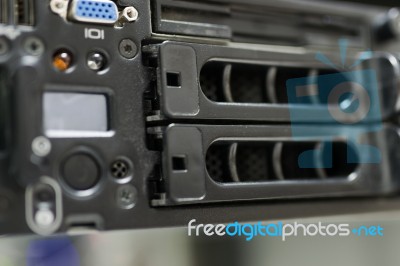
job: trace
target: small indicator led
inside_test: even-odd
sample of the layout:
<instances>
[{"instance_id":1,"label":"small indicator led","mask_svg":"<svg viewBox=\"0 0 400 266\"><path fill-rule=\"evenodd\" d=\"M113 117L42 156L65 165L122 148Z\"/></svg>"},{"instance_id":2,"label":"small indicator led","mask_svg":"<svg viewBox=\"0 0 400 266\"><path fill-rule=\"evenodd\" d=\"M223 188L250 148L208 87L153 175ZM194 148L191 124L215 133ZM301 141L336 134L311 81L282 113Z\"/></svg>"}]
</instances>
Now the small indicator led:
<instances>
[{"instance_id":1,"label":"small indicator led","mask_svg":"<svg viewBox=\"0 0 400 266\"><path fill-rule=\"evenodd\" d=\"M62 72L64 72L69 69L72 63L72 57L70 52L65 50L61 50L57 52L56 52L53 57L53 66L58 70Z\"/></svg>"}]
</instances>

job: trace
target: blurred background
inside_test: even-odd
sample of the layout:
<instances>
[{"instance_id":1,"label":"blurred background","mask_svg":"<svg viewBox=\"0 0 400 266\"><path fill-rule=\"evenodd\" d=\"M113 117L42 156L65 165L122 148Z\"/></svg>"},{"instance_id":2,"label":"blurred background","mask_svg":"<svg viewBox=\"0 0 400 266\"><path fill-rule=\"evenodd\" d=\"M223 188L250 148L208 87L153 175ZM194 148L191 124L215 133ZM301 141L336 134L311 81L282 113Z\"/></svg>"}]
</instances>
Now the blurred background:
<instances>
[{"instance_id":1,"label":"blurred background","mask_svg":"<svg viewBox=\"0 0 400 266\"><path fill-rule=\"evenodd\" d=\"M201 266L205 265L210 266L216 265L223 266L264 266L268 265L279 266L301 265L308 266L326 266L349 265L356 266L397 265L400 260L400 212L378 212L368 214L345 216L317 217L305 219L287 220L283 222L316 223L320 221L326 223L349 223L353 226L366 225L381 225L384 229L384 237L305 237L299 236L290 238L284 242L280 238L257 237L247 243L242 237L188 237L186 228L173 228L108 232L74 236L57 236L49 238L43 238L30 236L4 237L0 240L0 266L46 266L50 265L63 266L89 265L104 266Z\"/></svg>"}]
</instances>

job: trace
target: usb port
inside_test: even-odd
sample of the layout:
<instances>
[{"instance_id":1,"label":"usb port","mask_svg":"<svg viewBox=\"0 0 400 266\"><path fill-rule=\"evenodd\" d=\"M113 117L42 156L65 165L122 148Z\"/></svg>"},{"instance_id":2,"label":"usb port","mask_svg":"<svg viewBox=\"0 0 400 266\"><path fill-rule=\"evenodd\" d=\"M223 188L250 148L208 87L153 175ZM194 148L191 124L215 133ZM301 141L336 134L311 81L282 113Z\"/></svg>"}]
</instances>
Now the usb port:
<instances>
[{"instance_id":1,"label":"usb port","mask_svg":"<svg viewBox=\"0 0 400 266\"><path fill-rule=\"evenodd\" d=\"M0 0L0 24L6 24L8 21L8 0Z\"/></svg>"},{"instance_id":2,"label":"usb port","mask_svg":"<svg viewBox=\"0 0 400 266\"><path fill-rule=\"evenodd\" d=\"M33 0L17 0L14 2L14 6L15 16L14 14L15 20L15 24L18 25L23 25L32 26L34 23L34 15Z\"/></svg>"}]
</instances>

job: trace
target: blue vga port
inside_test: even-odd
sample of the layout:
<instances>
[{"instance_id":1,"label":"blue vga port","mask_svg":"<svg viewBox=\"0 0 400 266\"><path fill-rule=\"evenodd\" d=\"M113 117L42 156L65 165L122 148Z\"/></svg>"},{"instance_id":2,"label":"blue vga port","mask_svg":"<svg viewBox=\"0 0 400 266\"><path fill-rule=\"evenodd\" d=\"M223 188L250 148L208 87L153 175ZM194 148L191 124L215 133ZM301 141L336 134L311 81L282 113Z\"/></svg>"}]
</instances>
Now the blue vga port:
<instances>
[{"instance_id":1,"label":"blue vga port","mask_svg":"<svg viewBox=\"0 0 400 266\"><path fill-rule=\"evenodd\" d=\"M114 24L118 19L118 10L117 6L114 2L107 0L73 0L70 6L68 14L68 18L75 21L91 23L110 24Z\"/></svg>"}]
</instances>

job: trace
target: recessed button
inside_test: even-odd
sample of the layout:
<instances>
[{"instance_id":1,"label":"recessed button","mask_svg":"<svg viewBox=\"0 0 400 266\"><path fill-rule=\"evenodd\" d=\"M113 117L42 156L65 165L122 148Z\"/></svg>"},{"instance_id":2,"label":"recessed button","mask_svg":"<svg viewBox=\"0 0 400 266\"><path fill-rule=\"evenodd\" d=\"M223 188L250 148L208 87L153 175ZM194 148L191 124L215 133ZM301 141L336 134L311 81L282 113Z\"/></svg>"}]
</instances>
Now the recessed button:
<instances>
[{"instance_id":1,"label":"recessed button","mask_svg":"<svg viewBox=\"0 0 400 266\"><path fill-rule=\"evenodd\" d=\"M64 163L62 169L62 175L67 185L74 189L79 190L87 190L93 187L97 184L100 179L100 170L98 164L95 159L91 156L87 154L77 154L75 155L70 155Z\"/></svg>"}]
</instances>

